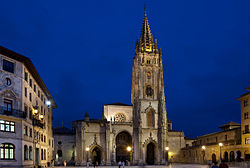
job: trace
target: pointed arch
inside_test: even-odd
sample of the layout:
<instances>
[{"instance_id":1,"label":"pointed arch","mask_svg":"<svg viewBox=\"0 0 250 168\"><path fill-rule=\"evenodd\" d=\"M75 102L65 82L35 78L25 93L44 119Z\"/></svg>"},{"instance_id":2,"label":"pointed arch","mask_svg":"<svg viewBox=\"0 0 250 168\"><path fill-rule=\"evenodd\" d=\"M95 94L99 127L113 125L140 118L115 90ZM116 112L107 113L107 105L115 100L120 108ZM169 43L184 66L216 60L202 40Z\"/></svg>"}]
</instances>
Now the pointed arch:
<instances>
[{"instance_id":1,"label":"pointed arch","mask_svg":"<svg viewBox=\"0 0 250 168\"><path fill-rule=\"evenodd\" d=\"M155 111L152 107L148 107L146 110L146 114L147 124L148 127L155 127Z\"/></svg>"}]
</instances>

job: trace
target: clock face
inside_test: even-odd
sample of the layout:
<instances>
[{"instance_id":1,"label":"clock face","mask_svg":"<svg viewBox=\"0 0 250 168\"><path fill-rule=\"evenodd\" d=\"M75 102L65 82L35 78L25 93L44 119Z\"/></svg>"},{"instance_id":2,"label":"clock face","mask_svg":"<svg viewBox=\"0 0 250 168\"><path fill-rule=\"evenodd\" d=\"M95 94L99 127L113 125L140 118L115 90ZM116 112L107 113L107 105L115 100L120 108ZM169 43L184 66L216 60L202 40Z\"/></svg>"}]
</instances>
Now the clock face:
<instances>
[{"instance_id":1,"label":"clock face","mask_svg":"<svg viewBox=\"0 0 250 168\"><path fill-rule=\"evenodd\" d=\"M146 88L146 95L148 96L152 96L153 94L153 89L151 88L152 87L148 85Z\"/></svg>"}]
</instances>

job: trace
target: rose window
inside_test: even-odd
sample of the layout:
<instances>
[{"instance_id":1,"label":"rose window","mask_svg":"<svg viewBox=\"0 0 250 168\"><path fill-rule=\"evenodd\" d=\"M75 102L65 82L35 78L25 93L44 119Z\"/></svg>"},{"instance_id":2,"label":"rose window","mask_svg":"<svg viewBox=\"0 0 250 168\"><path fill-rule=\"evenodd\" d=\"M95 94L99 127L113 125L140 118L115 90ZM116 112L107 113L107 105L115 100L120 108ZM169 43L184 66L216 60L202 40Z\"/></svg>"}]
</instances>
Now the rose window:
<instances>
[{"instance_id":1,"label":"rose window","mask_svg":"<svg viewBox=\"0 0 250 168\"><path fill-rule=\"evenodd\" d=\"M116 117L114 117L116 122L125 122L126 120L126 116L124 114L120 113L119 113L114 116Z\"/></svg>"}]
</instances>

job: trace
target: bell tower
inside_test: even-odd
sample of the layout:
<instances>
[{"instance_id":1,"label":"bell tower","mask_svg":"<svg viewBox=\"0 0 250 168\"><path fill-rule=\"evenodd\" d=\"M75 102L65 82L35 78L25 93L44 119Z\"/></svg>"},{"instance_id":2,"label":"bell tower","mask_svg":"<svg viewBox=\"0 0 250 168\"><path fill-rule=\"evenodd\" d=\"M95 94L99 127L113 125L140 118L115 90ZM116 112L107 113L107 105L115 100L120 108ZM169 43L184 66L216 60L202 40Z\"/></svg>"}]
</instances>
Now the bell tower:
<instances>
[{"instance_id":1,"label":"bell tower","mask_svg":"<svg viewBox=\"0 0 250 168\"><path fill-rule=\"evenodd\" d=\"M131 102L133 106L133 140L134 154L133 158L134 164L152 164L161 164L165 162L164 149L166 145L167 139L167 117L165 101L164 86L163 76L162 55L161 50L158 49L157 40L154 40L150 29L149 24L146 13L146 7L145 9L144 18L140 38L136 40L135 50L135 54L133 59L132 76ZM149 159L147 147L148 143L153 144L154 149L153 156L151 160Z\"/></svg>"}]
</instances>

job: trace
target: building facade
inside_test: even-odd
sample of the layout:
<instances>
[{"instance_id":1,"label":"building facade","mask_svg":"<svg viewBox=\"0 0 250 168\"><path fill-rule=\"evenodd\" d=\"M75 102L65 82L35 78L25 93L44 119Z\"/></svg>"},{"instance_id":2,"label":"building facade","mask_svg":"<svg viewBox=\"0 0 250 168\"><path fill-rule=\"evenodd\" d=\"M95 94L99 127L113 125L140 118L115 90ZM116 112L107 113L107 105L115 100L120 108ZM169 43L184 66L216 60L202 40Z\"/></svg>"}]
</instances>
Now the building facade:
<instances>
[{"instance_id":1,"label":"building facade","mask_svg":"<svg viewBox=\"0 0 250 168\"><path fill-rule=\"evenodd\" d=\"M248 92L240 96L239 100L241 105L241 124L232 122L226 124L221 126L221 131L209 134L207 134L197 138L191 145L189 145L182 149L180 159L182 162L191 163L207 163L208 161L217 162L221 160L225 160L227 162L239 162L245 160L245 161L250 160L250 148L249 142L250 134L249 129L250 121L248 115L250 109L248 103L250 100L250 87L247 87Z\"/></svg>"},{"instance_id":2,"label":"building facade","mask_svg":"<svg viewBox=\"0 0 250 168\"><path fill-rule=\"evenodd\" d=\"M52 97L30 59L3 47L0 47L0 158L0 167L33 167L36 165L46 166L50 164L53 154L53 144L54 142L52 130L52 109L57 107Z\"/></svg>"},{"instance_id":3,"label":"building facade","mask_svg":"<svg viewBox=\"0 0 250 168\"><path fill-rule=\"evenodd\" d=\"M135 55L133 59L132 76L131 105L119 103L109 104L104 105L102 119L90 119L87 112L83 120L78 120L73 122L73 130L75 133L75 165L86 165L87 161L104 165L109 165L116 164L120 161L124 161L130 164L138 165L147 164L165 164L170 156L173 160L178 158L180 149L184 147L186 143L183 132L176 131L172 130L172 122L167 117L165 98L163 75L162 53L158 48L157 41L153 39L145 10L145 14L140 38L136 40ZM55 157L62 151L55 151ZM62 156L66 153L73 153L68 151L63 151Z\"/></svg>"}]
</instances>

